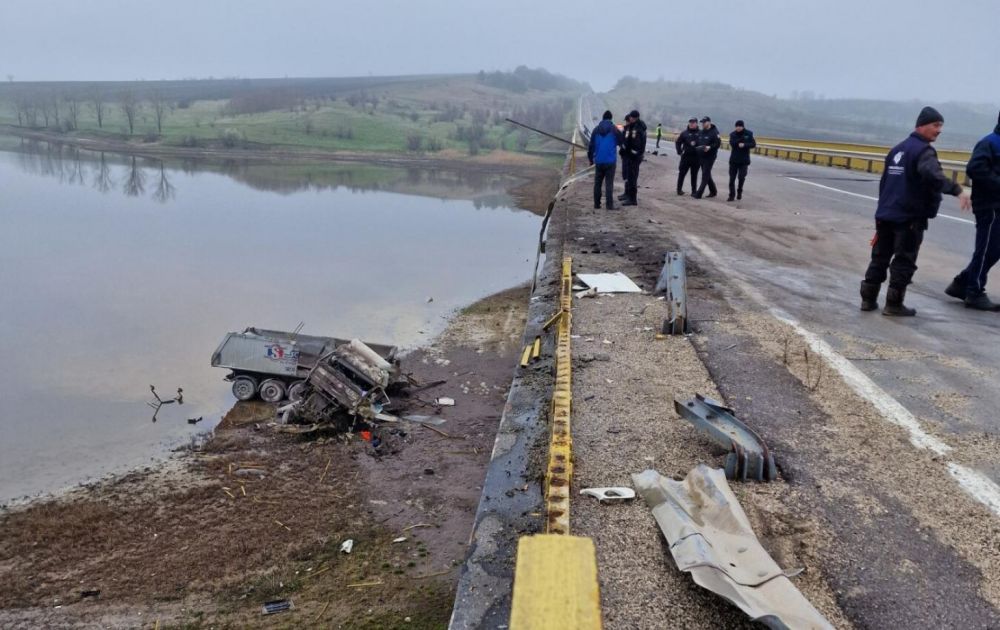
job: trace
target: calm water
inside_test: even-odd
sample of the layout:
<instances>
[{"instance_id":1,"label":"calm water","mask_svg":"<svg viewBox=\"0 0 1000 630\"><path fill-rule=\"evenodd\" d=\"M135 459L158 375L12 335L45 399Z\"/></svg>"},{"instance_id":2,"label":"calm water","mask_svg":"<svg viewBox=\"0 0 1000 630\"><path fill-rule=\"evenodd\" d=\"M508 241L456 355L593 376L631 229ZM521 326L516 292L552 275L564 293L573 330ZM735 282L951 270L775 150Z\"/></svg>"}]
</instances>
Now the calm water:
<instances>
[{"instance_id":1,"label":"calm water","mask_svg":"<svg viewBox=\"0 0 1000 630\"><path fill-rule=\"evenodd\" d=\"M225 332L255 326L290 330L303 320L303 333L367 339L411 347L439 331L451 310L530 278L539 217L514 207L506 191L515 181L498 176L349 165L176 164L83 152L39 143L0 152L0 502L25 495L53 491L83 480L143 465L215 424L233 402L223 371L209 367L210 355ZM151 423L149 384L165 397L184 387L185 405L163 407L155 424ZM205 416L197 428L187 424L186 417Z\"/></svg>"}]
</instances>

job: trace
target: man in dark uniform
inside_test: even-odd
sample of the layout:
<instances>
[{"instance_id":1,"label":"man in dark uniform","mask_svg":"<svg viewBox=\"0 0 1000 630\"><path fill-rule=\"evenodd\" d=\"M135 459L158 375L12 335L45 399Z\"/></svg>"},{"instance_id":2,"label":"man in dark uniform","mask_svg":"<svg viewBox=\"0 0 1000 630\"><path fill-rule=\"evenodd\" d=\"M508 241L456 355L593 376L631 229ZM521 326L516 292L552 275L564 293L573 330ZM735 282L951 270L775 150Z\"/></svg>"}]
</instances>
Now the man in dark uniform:
<instances>
[{"instance_id":1,"label":"man in dark uniform","mask_svg":"<svg viewBox=\"0 0 1000 630\"><path fill-rule=\"evenodd\" d=\"M647 129L645 124L640 118L639 111L633 110L628 115L627 119L628 123L624 129L624 144L622 149L623 169L627 171L625 193L626 197L622 204L624 206L637 206L637 183L640 165L644 157L647 135Z\"/></svg>"},{"instance_id":2,"label":"man in dark uniform","mask_svg":"<svg viewBox=\"0 0 1000 630\"><path fill-rule=\"evenodd\" d=\"M697 190L697 180L699 169L699 157L696 150L697 141L699 132L697 119L693 117L688 120L688 127L678 135L675 145L677 153L680 157L679 164L679 173L677 183L677 195L684 195L683 184L689 170L691 175L691 191L694 196Z\"/></svg>"},{"instance_id":3,"label":"man in dark uniform","mask_svg":"<svg viewBox=\"0 0 1000 630\"><path fill-rule=\"evenodd\" d=\"M619 155L622 162L621 172L626 191L618 196L618 201L624 201L628 199L628 171L630 164L626 159L626 151L623 145L619 150ZM631 122L630 114L626 114L622 132Z\"/></svg>"},{"instance_id":4,"label":"man in dark uniform","mask_svg":"<svg viewBox=\"0 0 1000 630\"><path fill-rule=\"evenodd\" d=\"M881 286L889 272L889 282L883 314L893 316L914 316L916 311L903 305L906 289L917 269L916 260L929 220L937 215L943 193L958 196L962 209L968 209L971 205L969 197L957 183L951 181L943 172L935 150L931 145L941 133L944 118L933 107L925 107L920 112L914 130L907 139L892 148L886 156L879 188L879 196L876 214L876 233L872 243L871 261L860 288L862 311L870 311L878 308L877 300Z\"/></svg>"},{"instance_id":5,"label":"man in dark uniform","mask_svg":"<svg viewBox=\"0 0 1000 630\"><path fill-rule=\"evenodd\" d=\"M1000 311L1000 306L989 299L985 291L988 271L1000 260L1000 116L993 132L977 143L967 164L966 173L972 181L971 203L976 224L976 231L974 253L968 266L952 282L944 291L948 295L964 301L967 308L990 311Z\"/></svg>"},{"instance_id":6,"label":"man in dark uniform","mask_svg":"<svg viewBox=\"0 0 1000 630\"><path fill-rule=\"evenodd\" d=\"M707 198L717 197L717 188L712 177L712 170L721 142L719 131L708 116L701 118L702 128L697 136L696 151L698 155L702 179L698 192L691 195L699 199L703 197L706 186L710 189Z\"/></svg>"},{"instance_id":7,"label":"man in dark uniform","mask_svg":"<svg viewBox=\"0 0 1000 630\"><path fill-rule=\"evenodd\" d=\"M757 146L752 131L746 129L743 120L736 120L735 129L730 134L729 184L729 195L727 201L731 202L737 199L742 199L742 193L750 162L750 154L752 149ZM738 187L734 186L738 178Z\"/></svg>"}]
</instances>

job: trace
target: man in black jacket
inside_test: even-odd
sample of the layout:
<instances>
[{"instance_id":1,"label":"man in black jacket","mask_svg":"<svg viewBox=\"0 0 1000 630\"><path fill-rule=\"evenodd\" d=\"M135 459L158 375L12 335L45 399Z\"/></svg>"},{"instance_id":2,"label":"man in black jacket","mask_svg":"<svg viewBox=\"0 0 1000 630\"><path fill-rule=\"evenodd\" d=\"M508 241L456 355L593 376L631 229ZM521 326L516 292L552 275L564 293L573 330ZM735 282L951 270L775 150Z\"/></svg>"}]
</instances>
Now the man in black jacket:
<instances>
[{"instance_id":1,"label":"man in black jacket","mask_svg":"<svg viewBox=\"0 0 1000 630\"><path fill-rule=\"evenodd\" d=\"M931 145L940 135L944 120L941 114L932 107L924 107L919 113L913 134L890 150L885 158L875 216L876 234L872 241L871 260L860 288L862 311L872 311L878 308L877 300L881 286L888 274L889 282L883 314L891 316L913 316L917 311L904 305L905 292L917 268L916 261L929 220L937 216L943 193L958 196L962 210L970 208L970 200L962 187L944 174L936 152Z\"/></svg>"},{"instance_id":2,"label":"man in black jacket","mask_svg":"<svg viewBox=\"0 0 1000 630\"><path fill-rule=\"evenodd\" d=\"M624 144L622 148L623 169L628 173L625 185L625 193L626 197L622 204L624 206L637 206L637 183L640 164L644 156L647 137L647 129L645 123L641 120L639 111L634 110L629 113L627 118L628 122L624 129Z\"/></svg>"},{"instance_id":3,"label":"man in black jacket","mask_svg":"<svg viewBox=\"0 0 1000 630\"><path fill-rule=\"evenodd\" d=\"M729 185L729 195L727 201L731 202L737 199L741 199L748 168L751 160L750 155L752 149L757 146L752 131L746 129L743 120L737 120L735 124L735 130L730 133ZM738 187L734 186L738 178Z\"/></svg>"},{"instance_id":4,"label":"man in black jacket","mask_svg":"<svg viewBox=\"0 0 1000 630\"><path fill-rule=\"evenodd\" d=\"M680 157L679 164L679 173L677 183L677 195L684 195L683 185L686 175L690 170L691 184L691 191L694 196L697 190L697 180L699 169L699 159L696 149L697 141L699 133L697 119L693 117L688 120L688 127L678 135L675 145L677 153Z\"/></svg>"},{"instance_id":5,"label":"man in black jacket","mask_svg":"<svg viewBox=\"0 0 1000 630\"><path fill-rule=\"evenodd\" d=\"M985 293L988 272L1000 258L1000 192L1000 116L993 132L977 142L965 172L972 181L971 203L976 222L975 249L970 263L952 282L944 291L950 296L963 300L967 308L990 311L1000 311L1000 304L993 303Z\"/></svg>"},{"instance_id":6,"label":"man in black jacket","mask_svg":"<svg viewBox=\"0 0 1000 630\"><path fill-rule=\"evenodd\" d=\"M699 199L703 197L706 186L710 189L707 198L717 197L717 189L711 173L721 142L719 131L708 116L701 118L702 128L699 133L696 145L696 150L699 160L702 179L698 192L691 195Z\"/></svg>"}]
</instances>

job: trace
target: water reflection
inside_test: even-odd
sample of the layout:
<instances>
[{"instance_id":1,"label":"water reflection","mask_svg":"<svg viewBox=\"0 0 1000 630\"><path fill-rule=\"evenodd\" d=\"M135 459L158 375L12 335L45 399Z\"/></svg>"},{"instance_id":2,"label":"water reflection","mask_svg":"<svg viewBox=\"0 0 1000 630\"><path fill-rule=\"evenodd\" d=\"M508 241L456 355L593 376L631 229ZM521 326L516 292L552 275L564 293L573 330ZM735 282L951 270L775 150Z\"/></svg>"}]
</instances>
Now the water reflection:
<instances>
[{"instance_id":1,"label":"water reflection","mask_svg":"<svg viewBox=\"0 0 1000 630\"><path fill-rule=\"evenodd\" d=\"M17 357L0 364L0 503L20 494L57 488L91 475L142 463L215 423L233 401L222 371L209 367L209 357L224 332L251 325L288 330L305 320L307 333L355 337L408 346L421 343L442 327L449 312L478 298L529 279L539 217L511 207L505 186L518 181L507 176L357 165L172 162L91 152L45 143L24 143L16 153L0 151L0 218L0 357ZM156 424L149 422L150 383L165 393L184 388L184 404L163 409ZM184 418L204 416L205 421L193 428Z\"/></svg>"},{"instance_id":2,"label":"water reflection","mask_svg":"<svg viewBox=\"0 0 1000 630\"><path fill-rule=\"evenodd\" d=\"M24 172L54 178L63 183L80 185L90 180L92 187L107 194L117 189L127 197L149 196L160 203L172 202L179 194L174 175L212 172L225 175L253 189L288 194L310 190L319 191L344 188L354 192L395 192L446 199L469 199L478 210L509 207L513 204L509 191L520 180L508 175L483 171L391 166L359 162L319 162L282 160L279 164L257 160L159 159L88 150L69 145L22 138L13 150L18 156L18 164Z\"/></svg>"}]
</instances>

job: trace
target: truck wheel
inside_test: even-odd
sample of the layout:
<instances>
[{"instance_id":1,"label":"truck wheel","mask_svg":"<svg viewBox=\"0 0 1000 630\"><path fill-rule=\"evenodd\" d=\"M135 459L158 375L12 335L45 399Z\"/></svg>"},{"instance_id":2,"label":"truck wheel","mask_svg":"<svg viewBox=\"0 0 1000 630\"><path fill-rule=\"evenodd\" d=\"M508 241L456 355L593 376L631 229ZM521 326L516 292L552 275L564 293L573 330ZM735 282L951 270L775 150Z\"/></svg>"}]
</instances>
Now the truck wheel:
<instances>
[{"instance_id":1,"label":"truck wheel","mask_svg":"<svg viewBox=\"0 0 1000 630\"><path fill-rule=\"evenodd\" d=\"M283 382L275 379L267 379L261 383L259 390L259 394L262 400L267 402L274 403L281 401L285 395L285 387Z\"/></svg>"},{"instance_id":2,"label":"truck wheel","mask_svg":"<svg viewBox=\"0 0 1000 630\"><path fill-rule=\"evenodd\" d=\"M288 388L287 395L289 400L293 402L297 402L303 399L306 391L306 381L302 380L293 382Z\"/></svg>"},{"instance_id":3,"label":"truck wheel","mask_svg":"<svg viewBox=\"0 0 1000 630\"><path fill-rule=\"evenodd\" d=\"M257 393L257 384L256 380L248 376L239 376L234 379L232 385L232 391L235 397L241 401L247 401L252 399Z\"/></svg>"}]
</instances>

